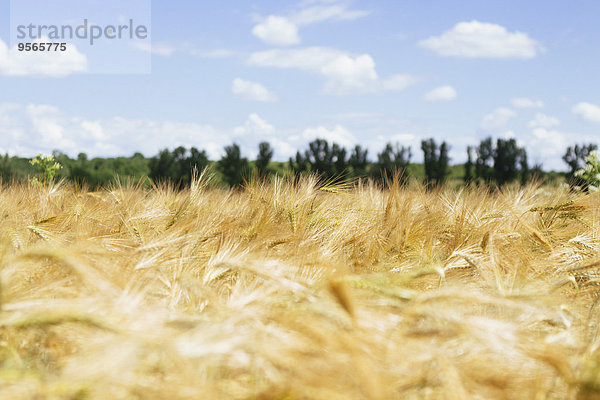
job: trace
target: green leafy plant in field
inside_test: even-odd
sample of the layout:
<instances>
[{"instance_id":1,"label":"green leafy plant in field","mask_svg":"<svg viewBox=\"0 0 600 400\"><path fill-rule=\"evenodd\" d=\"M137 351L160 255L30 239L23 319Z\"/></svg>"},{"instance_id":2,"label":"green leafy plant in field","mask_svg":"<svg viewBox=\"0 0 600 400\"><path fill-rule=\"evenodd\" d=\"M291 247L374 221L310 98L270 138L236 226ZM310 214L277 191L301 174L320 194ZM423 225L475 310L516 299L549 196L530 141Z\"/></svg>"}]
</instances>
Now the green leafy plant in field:
<instances>
[{"instance_id":1,"label":"green leafy plant in field","mask_svg":"<svg viewBox=\"0 0 600 400\"><path fill-rule=\"evenodd\" d=\"M53 181L56 176L58 172L62 167L61 163L56 162L53 155L50 155L45 157L40 154L39 153L36 157L30 160L30 164L35 168L37 173L39 177L34 177L30 179L30 182L36 184L47 184Z\"/></svg>"},{"instance_id":2,"label":"green leafy plant in field","mask_svg":"<svg viewBox=\"0 0 600 400\"><path fill-rule=\"evenodd\" d=\"M598 191L600 187L600 155L597 150L593 150L585 159L585 164L583 168L575 172L575 176L581 180L583 188L587 188L587 190L594 192Z\"/></svg>"}]
</instances>

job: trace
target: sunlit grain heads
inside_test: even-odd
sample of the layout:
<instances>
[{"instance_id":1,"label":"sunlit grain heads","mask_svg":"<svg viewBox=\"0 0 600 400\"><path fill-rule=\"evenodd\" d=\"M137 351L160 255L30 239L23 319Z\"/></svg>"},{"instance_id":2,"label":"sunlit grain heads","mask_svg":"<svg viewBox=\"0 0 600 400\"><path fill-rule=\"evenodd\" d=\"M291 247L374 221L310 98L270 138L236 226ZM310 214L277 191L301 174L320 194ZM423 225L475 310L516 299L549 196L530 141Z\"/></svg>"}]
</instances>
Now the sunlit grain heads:
<instances>
[{"instance_id":1,"label":"sunlit grain heads","mask_svg":"<svg viewBox=\"0 0 600 400\"><path fill-rule=\"evenodd\" d=\"M548 187L509 188L495 193L481 186L456 191L448 187L427 190L393 176L383 188L370 181L324 182L315 175L248 180L243 188L229 190L213 186L210 171L201 171L183 191L165 183L150 185L122 181L96 193L62 184L53 188L11 185L0 187L0 262L2 305L0 316L0 398L78 398L309 398L380 399L389 398L593 398L598 392L598 301L600 293L598 258L600 219L597 197Z\"/></svg>"}]
</instances>

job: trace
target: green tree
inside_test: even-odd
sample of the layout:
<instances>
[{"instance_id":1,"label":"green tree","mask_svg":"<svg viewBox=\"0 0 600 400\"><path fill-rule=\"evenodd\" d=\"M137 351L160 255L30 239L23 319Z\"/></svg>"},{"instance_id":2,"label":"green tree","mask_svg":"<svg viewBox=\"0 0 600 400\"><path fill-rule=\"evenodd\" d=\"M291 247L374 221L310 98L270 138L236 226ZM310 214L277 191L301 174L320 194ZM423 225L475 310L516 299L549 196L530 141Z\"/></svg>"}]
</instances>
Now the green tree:
<instances>
[{"instance_id":1,"label":"green tree","mask_svg":"<svg viewBox=\"0 0 600 400\"><path fill-rule=\"evenodd\" d=\"M444 140L440 147L438 161L438 174L437 178L440 183L446 180L450 173L449 166L450 160L449 153L450 147Z\"/></svg>"},{"instance_id":2,"label":"green tree","mask_svg":"<svg viewBox=\"0 0 600 400\"><path fill-rule=\"evenodd\" d=\"M518 153L519 173L520 177L521 185L526 185L530 181L531 177L531 171L528 162L527 152L526 152L525 148L520 148Z\"/></svg>"},{"instance_id":3,"label":"green tree","mask_svg":"<svg viewBox=\"0 0 600 400\"><path fill-rule=\"evenodd\" d=\"M346 174L347 170L346 149L335 143L330 145L328 141L324 139L317 139L309 143L308 148L304 153L304 157L296 157L296 162L301 168L308 166L310 170L319 174L327 179L341 177Z\"/></svg>"},{"instance_id":4,"label":"green tree","mask_svg":"<svg viewBox=\"0 0 600 400\"><path fill-rule=\"evenodd\" d=\"M309 164L311 171L326 175L330 175L333 168L333 154L327 141L323 139L317 139L310 143L308 148L305 152L305 157Z\"/></svg>"},{"instance_id":5,"label":"green tree","mask_svg":"<svg viewBox=\"0 0 600 400\"><path fill-rule=\"evenodd\" d=\"M536 179L540 179L544 178L546 174L544 173L542 164L538 163L536 163L530 168L528 173L531 178Z\"/></svg>"},{"instance_id":6,"label":"green tree","mask_svg":"<svg viewBox=\"0 0 600 400\"><path fill-rule=\"evenodd\" d=\"M581 186L582 182L580 178L575 175L575 173L583 168L586 163L586 159L592 151L597 150L597 145L592 143L587 144L577 144L574 146L569 146L562 158L563 160L569 167L566 177L567 182L572 186Z\"/></svg>"},{"instance_id":7,"label":"green tree","mask_svg":"<svg viewBox=\"0 0 600 400\"><path fill-rule=\"evenodd\" d=\"M486 183L490 183L493 177L493 170L492 165L494 154L492 139L493 138L489 137L480 142L479 146L477 146L475 150L476 154L475 167L475 175L478 180L481 180Z\"/></svg>"},{"instance_id":8,"label":"green tree","mask_svg":"<svg viewBox=\"0 0 600 400\"><path fill-rule=\"evenodd\" d=\"M449 173L449 159L448 152L449 148L446 142L442 142L438 151L438 146L433 138L421 141L421 148L424 154L424 164L426 180L429 184L440 185L445 181Z\"/></svg>"},{"instance_id":9,"label":"green tree","mask_svg":"<svg viewBox=\"0 0 600 400\"><path fill-rule=\"evenodd\" d=\"M423 152L424 156L424 166L426 181L429 183L433 183L435 179L436 172L437 156L437 145L433 138L421 141L421 148Z\"/></svg>"},{"instance_id":10,"label":"green tree","mask_svg":"<svg viewBox=\"0 0 600 400\"><path fill-rule=\"evenodd\" d=\"M184 146L179 146L172 152L173 162L174 163L172 173L171 179L175 182L177 187L181 189L185 187L189 187L191 183L193 171L195 169L201 172L209 163L209 161L205 151L201 151L193 147L188 151Z\"/></svg>"},{"instance_id":11,"label":"green tree","mask_svg":"<svg viewBox=\"0 0 600 400\"><path fill-rule=\"evenodd\" d=\"M171 178L175 184L177 188L182 189L185 185L185 179L186 175L191 175L191 172L187 172L191 167L188 163L188 153L186 148L182 146L179 146L172 151L173 162L174 162L172 175Z\"/></svg>"},{"instance_id":12,"label":"green tree","mask_svg":"<svg viewBox=\"0 0 600 400\"><path fill-rule=\"evenodd\" d=\"M395 172L397 171L405 182L406 178L406 171L412 157L411 148L402 146L397 143L394 145L387 143L382 152L378 154L377 170L380 178L385 179L392 180Z\"/></svg>"},{"instance_id":13,"label":"green tree","mask_svg":"<svg viewBox=\"0 0 600 400\"><path fill-rule=\"evenodd\" d=\"M144 157L142 153L135 152L132 157L128 158L124 158L125 162L123 168L120 172L120 174L137 178L148 176L150 172L148 164L149 160Z\"/></svg>"},{"instance_id":14,"label":"green tree","mask_svg":"<svg viewBox=\"0 0 600 400\"><path fill-rule=\"evenodd\" d=\"M347 168L348 166L346 157L347 153L346 149L336 143L333 143L331 151L332 153L332 165L328 175L331 177L341 178L348 174Z\"/></svg>"},{"instance_id":15,"label":"green tree","mask_svg":"<svg viewBox=\"0 0 600 400\"><path fill-rule=\"evenodd\" d=\"M192 172L195 168L199 173L209 166L210 162L207 154L205 150L200 150L194 147L191 147L188 158L187 162L186 177L186 183L191 184Z\"/></svg>"},{"instance_id":16,"label":"green tree","mask_svg":"<svg viewBox=\"0 0 600 400\"><path fill-rule=\"evenodd\" d=\"M297 175L306 172L310 171L310 165L306 157L298 150L294 158L290 157L289 161L288 161L290 169L294 175Z\"/></svg>"},{"instance_id":17,"label":"green tree","mask_svg":"<svg viewBox=\"0 0 600 400\"><path fill-rule=\"evenodd\" d=\"M493 158L494 162L493 166L494 172L494 177L498 186L502 186L507 183L515 180L519 174L519 159L523 157L524 153L526 158L525 150L520 148L514 138L508 139L504 139L498 138L497 141L496 147L493 153Z\"/></svg>"},{"instance_id":18,"label":"green tree","mask_svg":"<svg viewBox=\"0 0 600 400\"><path fill-rule=\"evenodd\" d=\"M0 157L0 180L3 182L7 182L11 181L14 177L14 172L11 161L10 157L6 153L4 156Z\"/></svg>"},{"instance_id":19,"label":"green tree","mask_svg":"<svg viewBox=\"0 0 600 400\"><path fill-rule=\"evenodd\" d=\"M356 145L353 149L348 161L348 165L350 166L352 175L355 176L365 176L367 173L368 159L367 157L368 153L368 149L363 149L360 145Z\"/></svg>"},{"instance_id":20,"label":"green tree","mask_svg":"<svg viewBox=\"0 0 600 400\"><path fill-rule=\"evenodd\" d=\"M87 155L84 153L79 153L76 161L72 162L69 162L69 170L68 177L70 180L81 184L86 183L93 187L98 183L94 181L92 177L92 172L90 169Z\"/></svg>"},{"instance_id":21,"label":"green tree","mask_svg":"<svg viewBox=\"0 0 600 400\"><path fill-rule=\"evenodd\" d=\"M238 145L234 143L234 144L225 147L225 155L218 161L218 166L223 175L224 180L232 187L236 186L240 186L243 184L244 180L247 175L249 168L248 159L241 157L241 151Z\"/></svg>"},{"instance_id":22,"label":"green tree","mask_svg":"<svg viewBox=\"0 0 600 400\"><path fill-rule=\"evenodd\" d=\"M156 182L161 181L172 180L175 178L176 172L175 159L172 153L168 149L164 149L158 152L160 153L151 159L149 165L150 169L150 173L149 177Z\"/></svg>"},{"instance_id":23,"label":"green tree","mask_svg":"<svg viewBox=\"0 0 600 400\"><path fill-rule=\"evenodd\" d=\"M467 160L464 165L464 184L468 184L472 182L474 178L473 169L473 156L472 154L473 150L472 146L467 146Z\"/></svg>"},{"instance_id":24,"label":"green tree","mask_svg":"<svg viewBox=\"0 0 600 400\"><path fill-rule=\"evenodd\" d=\"M272 148L268 142L261 142L259 145L259 149L255 165L256 165L257 172L259 176L263 177L267 176L268 172L268 166L272 158L274 152Z\"/></svg>"}]
</instances>

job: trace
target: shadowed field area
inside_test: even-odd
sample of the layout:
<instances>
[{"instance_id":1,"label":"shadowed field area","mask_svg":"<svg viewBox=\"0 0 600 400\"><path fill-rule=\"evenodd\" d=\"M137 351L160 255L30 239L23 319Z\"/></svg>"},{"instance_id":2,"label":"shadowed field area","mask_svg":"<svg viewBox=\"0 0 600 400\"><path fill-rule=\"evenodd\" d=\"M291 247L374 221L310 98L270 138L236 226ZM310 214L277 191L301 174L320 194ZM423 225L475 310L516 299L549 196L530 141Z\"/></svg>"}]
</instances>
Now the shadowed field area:
<instances>
[{"instance_id":1,"label":"shadowed field area","mask_svg":"<svg viewBox=\"0 0 600 400\"><path fill-rule=\"evenodd\" d=\"M600 397L599 308L596 304L600 286L600 194L573 194L564 189L532 186L491 193L486 189L426 191L422 186L390 184L384 189L368 184L324 184L309 176L296 181L274 179L270 184L253 181L239 191L214 188L206 176L194 180L190 189L178 192L163 186L148 190L129 185L93 193L67 186L4 185L0 191L1 310L0 315L0 398L13 399L451 399L563 399Z\"/></svg>"}]
</instances>

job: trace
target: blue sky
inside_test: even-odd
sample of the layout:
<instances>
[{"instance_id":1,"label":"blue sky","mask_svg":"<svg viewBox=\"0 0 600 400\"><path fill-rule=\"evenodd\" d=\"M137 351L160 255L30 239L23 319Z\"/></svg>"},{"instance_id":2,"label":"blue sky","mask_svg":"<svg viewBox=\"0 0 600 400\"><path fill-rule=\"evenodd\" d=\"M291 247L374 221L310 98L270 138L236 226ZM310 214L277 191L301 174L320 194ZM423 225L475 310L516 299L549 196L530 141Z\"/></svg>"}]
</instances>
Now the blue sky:
<instances>
[{"instance_id":1,"label":"blue sky","mask_svg":"<svg viewBox=\"0 0 600 400\"><path fill-rule=\"evenodd\" d=\"M357 142L369 147L372 160L388 140L413 147L414 161L421 161L420 140L431 137L450 142L453 162L464 162L466 145L473 145L485 137L514 137L528 149L531 162L539 162L549 169L565 169L560 157L569 143L597 141L600 124L600 29L597 22L600 1L368 1L312 0L284 1L152 1L151 46L123 42L112 54L75 42L66 54L48 55L42 62L14 59L16 52L11 49L10 1L0 0L0 152L26 156L59 149L74 156L82 150L93 156L130 155L137 150L150 157L161 148L181 145L205 148L214 159L219 156L223 146L237 141L246 156L253 159L259 141L268 140L275 146L275 158L283 160L318 136L349 146ZM116 68L126 68L135 60L151 63L151 74L97 73L100 54ZM98 1L83 2L82 18L99 21L123 18L126 10L98 12ZM60 6L47 13L48 2L26 0L40 5L37 14L60 16Z\"/></svg>"}]
</instances>

